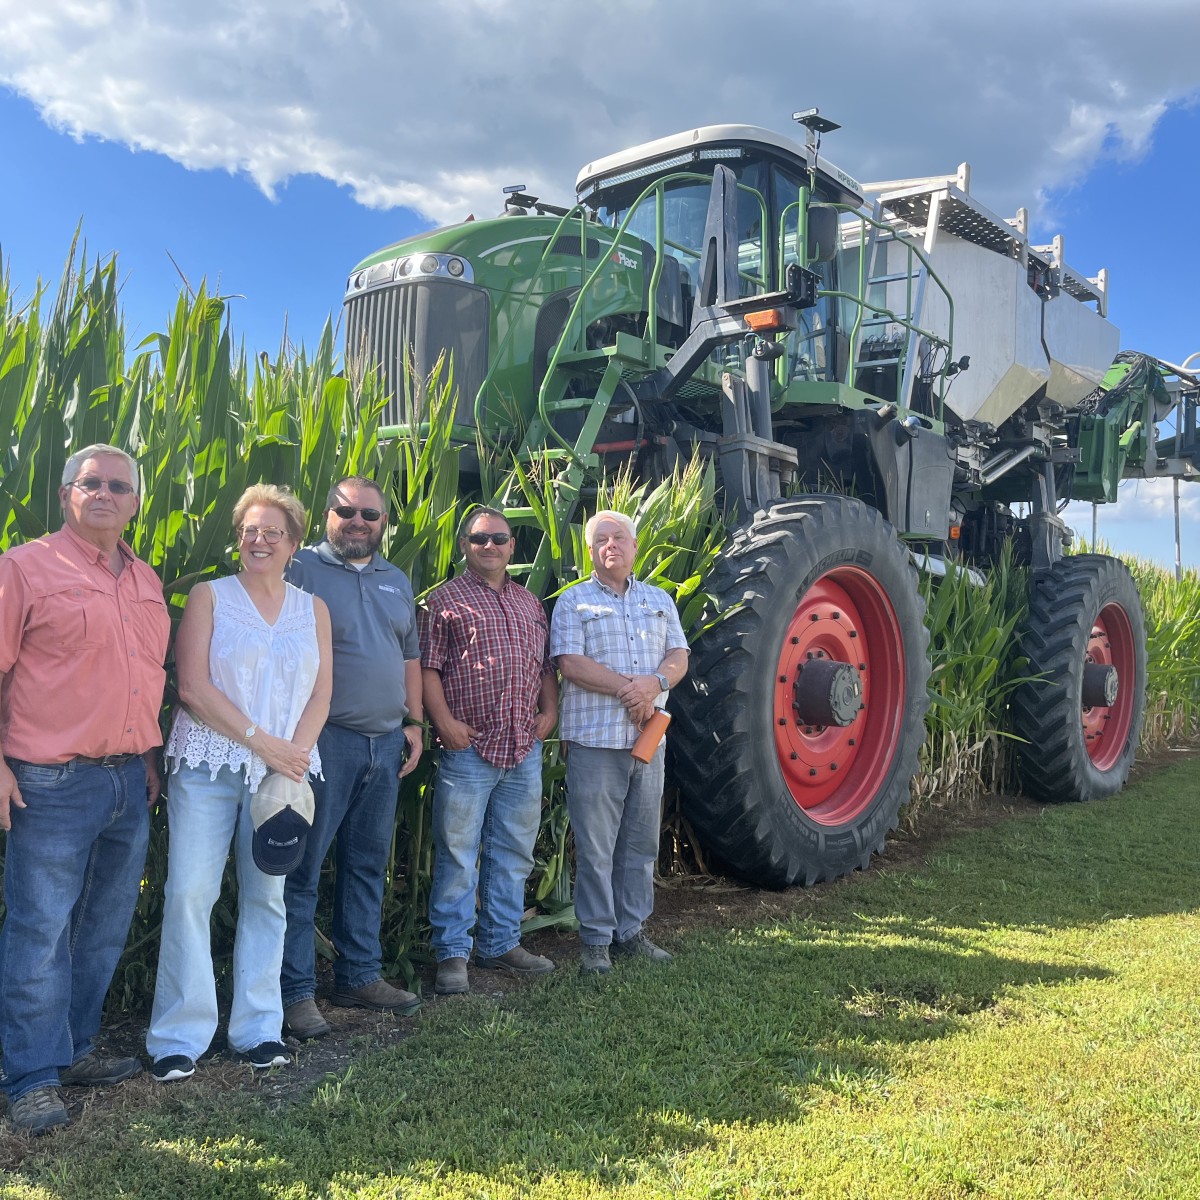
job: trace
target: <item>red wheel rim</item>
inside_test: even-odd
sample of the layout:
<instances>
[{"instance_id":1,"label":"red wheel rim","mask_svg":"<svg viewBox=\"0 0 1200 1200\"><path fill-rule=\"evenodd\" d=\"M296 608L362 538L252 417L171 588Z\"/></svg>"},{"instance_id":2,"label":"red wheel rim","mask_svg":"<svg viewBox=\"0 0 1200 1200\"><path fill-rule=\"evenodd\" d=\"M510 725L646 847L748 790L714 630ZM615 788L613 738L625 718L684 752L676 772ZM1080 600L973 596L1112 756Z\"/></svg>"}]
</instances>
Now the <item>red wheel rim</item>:
<instances>
[{"instance_id":1,"label":"red wheel rim","mask_svg":"<svg viewBox=\"0 0 1200 1200\"><path fill-rule=\"evenodd\" d=\"M1102 609L1093 623L1084 662L1110 665L1116 668L1118 679L1117 701L1110 707L1085 705L1082 710L1082 724L1086 751L1094 766L1101 771L1111 769L1121 758L1129 736L1133 715L1136 685L1136 661L1133 631L1128 615L1119 604L1110 604Z\"/></svg>"},{"instance_id":2,"label":"red wheel rim","mask_svg":"<svg viewBox=\"0 0 1200 1200\"><path fill-rule=\"evenodd\" d=\"M905 707L905 660L900 626L888 595L874 578L858 568L839 568L819 577L801 598L785 632L775 674L773 712L776 749L787 791L808 817L822 824L840 825L858 816L879 793L896 753ZM793 706L793 687L799 671L812 656L851 664L859 673L862 688L861 709L847 727L802 725Z\"/></svg>"}]
</instances>

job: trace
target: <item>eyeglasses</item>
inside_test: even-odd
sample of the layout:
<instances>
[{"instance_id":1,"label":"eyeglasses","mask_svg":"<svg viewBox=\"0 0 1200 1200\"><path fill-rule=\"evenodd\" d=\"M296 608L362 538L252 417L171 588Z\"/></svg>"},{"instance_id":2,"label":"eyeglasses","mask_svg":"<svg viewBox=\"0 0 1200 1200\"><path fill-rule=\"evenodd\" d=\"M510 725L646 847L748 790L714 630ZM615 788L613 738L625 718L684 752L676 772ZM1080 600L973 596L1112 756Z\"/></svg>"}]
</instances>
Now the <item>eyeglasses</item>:
<instances>
[{"instance_id":1,"label":"eyeglasses","mask_svg":"<svg viewBox=\"0 0 1200 1200\"><path fill-rule=\"evenodd\" d=\"M240 533L241 539L252 543L258 540L260 536L265 543L272 545L279 543L285 535L285 531L275 527L268 527L260 528L253 526L245 526Z\"/></svg>"},{"instance_id":2,"label":"eyeglasses","mask_svg":"<svg viewBox=\"0 0 1200 1200\"><path fill-rule=\"evenodd\" d=\"M335 506L331 511L343 520L350 520L357 514L361 514L363 520L373 523L379 520L383 514L378 508L360 508L348 505Z\"/></svg>"},{"instance_id":3,"label":"eyeglasses","mask_svg":"<svg viewBox=\"0 0 1200 1200\"><path fill-rule=\"evenodd\" d=\"M492 533L478 532L467 535L468 542L474 546L481 547L487 545L489 541L498 546L503 546L510 541L512 534L507 532Z\"/></svg>"},{"instance_id":4,"label":"eyeglasses","mask_svg":"<svg viewBox=\"0 0 1200 1200\"><path fill-rule=\"evenodd\" d=\"M79 489L90 495L98 494L105 486L110 494L122 496L132 494L135 490L134 484L118 479L107 480L95 475L89 475L73 481L69 484Z\"/></svg>"}]
</instances>

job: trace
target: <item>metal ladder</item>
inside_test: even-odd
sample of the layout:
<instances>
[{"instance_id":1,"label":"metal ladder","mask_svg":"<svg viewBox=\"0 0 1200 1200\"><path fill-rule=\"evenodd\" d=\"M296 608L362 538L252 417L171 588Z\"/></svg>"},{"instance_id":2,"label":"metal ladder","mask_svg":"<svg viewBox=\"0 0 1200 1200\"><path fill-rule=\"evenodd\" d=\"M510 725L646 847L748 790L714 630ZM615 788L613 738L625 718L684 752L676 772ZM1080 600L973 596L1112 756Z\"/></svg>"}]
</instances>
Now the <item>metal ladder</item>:
<instances>
[{"instance_id":1,"label":"metal ladder","mask_svg":"<svg viewBox=\"0 0 1200 1200\"><path fill-rule=\"evenodd\" d=\"M882 201L877 197L872 205L872 219L863 249L866 264L865 293L862 298L864 310L870 310L869 298L873 287L908 282L911 299L910 311L905 314L912 325L919 326L923 310L928 271L920 257L908 252L910 270L873 274L879 251L886 248L890 243L903 242L895 233L880 231L885 219ZM909 408L918 360L920 334L916 328L910 328L902 349L895 357L870 360L865 364L860 361L860 354L869 330L895 324L889 316L865 318L860 324L852 358L856 371L868 366L901 366L896 402L902 408ZM923 248L928 254L936 243L940 198L935 195L931 201Z\"/></svg>"}]
</instances>

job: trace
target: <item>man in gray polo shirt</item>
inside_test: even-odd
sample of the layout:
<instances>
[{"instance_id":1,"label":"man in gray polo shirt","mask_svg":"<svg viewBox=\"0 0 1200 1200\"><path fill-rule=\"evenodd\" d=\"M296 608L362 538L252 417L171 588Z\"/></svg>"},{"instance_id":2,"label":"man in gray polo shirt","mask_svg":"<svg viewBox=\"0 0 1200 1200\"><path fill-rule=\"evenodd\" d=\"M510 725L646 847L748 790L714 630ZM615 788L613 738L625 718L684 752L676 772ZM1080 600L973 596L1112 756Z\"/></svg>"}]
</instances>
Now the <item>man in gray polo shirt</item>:
<instances>
[{"instance_id":1,"label":"man in gray polo shirt","mask_svg":"<svg viewBox=\"0 0 1200 1200\"><path fill-rule=\"evenodd\" d=\"M413 1014L421 1005L418 997L383 981L379 933L387 863L391 848L399 780L414 768L422 750L422 680L414 598L408 577L378 554L387 515L382 489L364 477L339 480L326 498L326 540L298 552L287 572L288 581L326 600L333 629L333 692L328 721L318 740L324 778L313 782L317 808L303 861L286 880L287 928L281 977L285 1030L302 1039L323 1036L331 1028L316 1006L314 921L321 864L334 841L336 874L332 936L335 948L333 1005Z\"/></svg>"}]
</instances>

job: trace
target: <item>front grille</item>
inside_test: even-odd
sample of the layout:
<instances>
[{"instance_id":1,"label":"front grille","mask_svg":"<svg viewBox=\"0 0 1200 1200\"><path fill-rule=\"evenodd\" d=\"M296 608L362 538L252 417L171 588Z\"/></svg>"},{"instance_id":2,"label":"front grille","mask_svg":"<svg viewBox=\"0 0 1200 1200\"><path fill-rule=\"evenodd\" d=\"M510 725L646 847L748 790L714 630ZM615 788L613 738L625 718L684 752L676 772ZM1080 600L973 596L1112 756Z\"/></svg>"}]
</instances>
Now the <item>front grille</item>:
<instances>
[{"instance_id":1,"label":"front grille","mask_svg":"<svg viewBox=\"0 0 1200 1200\"><path fill-rule=\"evenodd\" d=\"M378 368L388 399L381 422L387 426L409 424L423 410L429 376L443 351L451 366L457 398L455 423L473 424L475 399L488 368L489 300L486 292L468 285L439 280L424 280L394 284L352 297L346 304L346 362L355 377Z\"/></svg>"}]
</instances>

